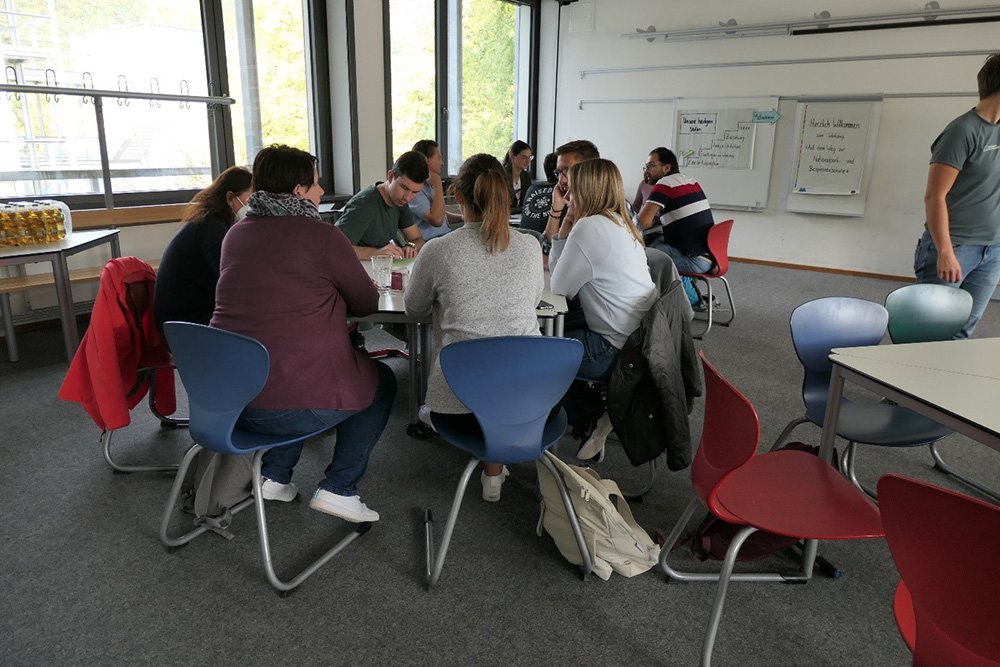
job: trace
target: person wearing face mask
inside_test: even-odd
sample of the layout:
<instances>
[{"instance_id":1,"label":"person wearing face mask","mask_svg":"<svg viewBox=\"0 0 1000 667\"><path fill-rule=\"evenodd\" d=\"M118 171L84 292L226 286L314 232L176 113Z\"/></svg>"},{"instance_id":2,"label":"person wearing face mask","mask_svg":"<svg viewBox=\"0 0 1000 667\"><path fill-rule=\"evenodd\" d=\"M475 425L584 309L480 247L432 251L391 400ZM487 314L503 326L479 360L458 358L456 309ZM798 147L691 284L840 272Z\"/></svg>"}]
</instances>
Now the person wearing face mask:
<instances>
[{"instance_id":1,"label":"person wearing face mask","mask_svg":"<svg viewBox=\"0 0 1000 667\"><path fill-rule=\"evenodd\" d=\"M246 215L246 203L251 193L251 172L244 168L234 166L223 171L208 187L196 194L184 212L182 220L184 224L164 250L155 283L153 309L156 326L161 332L165 321L183 321L208 325L215 307L215 293L220 271L220 259L222 242L229 229Z\"/></svg>"},{"instance_id":2,"label":"person wearing face mask","mask_svg":"<svg viewBox=\"0 0 1000 667\"><path fill-rule=\"evenodd\" d=\"M434 140L424 139L415 143L412 150L421 154L426 158L429 174L427 180L416 196L408 204L410 211L417 220L417 228L425 241L445 234L452 230L449 223L462 222L462 215L448 212L445 207L445 199L441 174L444 163L439 146Z\"/></svg>"},{"instance_id":3,"label":"person wearing face mask","mask_svg":"<svg viewBox=\"0 0 1000 667\"><path fill-rule=\"evenodd\" d=\"M252 337L264 345L269 354L270 372L264 387L242 413L237 424L246 429L264 434L303 435L328 426L336 426L336 441L331 462L313 494L309 507L353 522L376 522L380 515L359 499L358 486L366 471L370 454L385 428L396 392L396 380L390 368L351 345L347 317L364 317L378 311L378 292L341 229L322 221L317 207L323 194L313 156L292 146L272 145L258 152L253 165L253 187L247 218L233 228L223 241L220 276L211 326ZM291 502L299 493L291 478L302 449L301 443L271 449L262 457L262 495L265 500Z\"/></svg>"}]
</instances>

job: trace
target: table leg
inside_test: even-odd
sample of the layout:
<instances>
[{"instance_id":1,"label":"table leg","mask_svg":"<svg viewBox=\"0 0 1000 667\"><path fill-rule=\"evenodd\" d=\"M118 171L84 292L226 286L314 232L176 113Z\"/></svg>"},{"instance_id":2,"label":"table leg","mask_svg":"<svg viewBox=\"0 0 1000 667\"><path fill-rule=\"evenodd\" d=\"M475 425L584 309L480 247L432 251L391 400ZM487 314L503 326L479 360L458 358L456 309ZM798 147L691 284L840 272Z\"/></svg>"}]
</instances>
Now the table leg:
<instances>
[{"instance_id":1,"label":"table leg","mask_svg":"<svg viewBox=\"0 0 1000 667\"><path fill-rule=\"evenodd\" d=\"M8 293L0 294L0 315L3 319L6 345L10 362L17 362L19 357L14 327L12 309L10 303L10 297Z\"/></svg>"},{"instance_id":2,"label":"table leg","mask_svg":"<svg viewBox=\"0 0 1000 667\"><path fill-rule=\"evenodd\" d=\"M564 313L557 313L555 317L555 337L564 337L564 329L565 317Z\"/></svg>"},{"instance_id":3,"label":"table leg","mask_svg":"<svg viewBox=\"0 0 1000 667\"><path fill-rule=\"evenodd\" d=\"M59 306L61 324L63 329L64 339L68 360L72 361L79 343L79 335L75 316L73 299L69 277L69 272L65 255L60 253L52 262L54 276Z\"/></svg>"},{"instance_id":4,"label":"table leg","mask_svg":"<svg viewBox=\"0 0 1000 667\"><path fill-rule=\"evenodd\" d=\"M415 323L407 323L408 371L408 387L409 391L408 422L412 424L418 422L418 412L421 398L418 362L419 336L418 327Z\"/></svg>"},{"instance_id":5,"label":"table leg","mask_svg":"<svg viewBox=\"0 0 1000 667\"><path fill-rule=\"evenodd\" d=\"M116 258L121 257L120 241L118 236L116 233L112 238L110 242L112 258Z\"/></svg>"},{"instance_id":6,"label":"table leg","mask_svg":"<svg viewBox=\"0 0 1000 667\"><path fill-rule=\"evenodd\" d=\"M421 345L420 350L420 379L421 381L419 399L420 404L424 403L427 389L429 372L432 362L432 331L430 323L420 323L419 328Z\"/></svg>"},{"instance_id":7,"label":"table leg","mask_svg":"<svg viewBox=\"0 0 1000 667\"><path fill-rule=\"evenodd\" d=\"M542 331L543 335L549 337L553 336L553 318L547 317L541 317Z\"/></svg>"}]
</instances>

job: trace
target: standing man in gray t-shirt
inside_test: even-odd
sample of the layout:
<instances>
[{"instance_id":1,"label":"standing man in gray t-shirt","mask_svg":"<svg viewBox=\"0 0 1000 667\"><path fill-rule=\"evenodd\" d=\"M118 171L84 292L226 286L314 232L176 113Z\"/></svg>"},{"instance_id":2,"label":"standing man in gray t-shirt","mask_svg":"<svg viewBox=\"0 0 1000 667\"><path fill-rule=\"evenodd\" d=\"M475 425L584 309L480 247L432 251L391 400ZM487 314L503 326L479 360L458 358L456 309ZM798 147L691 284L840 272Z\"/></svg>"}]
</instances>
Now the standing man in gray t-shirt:
<instances>
[{"instance_id":1,"label":"standing man in gray t-shirt","mask_svg":"<svg viewBox=\"0 0 1000 667\"><path fill-rule=\"evenodd\" d=\"M932 144L932 155L925 198L926 227L915 252L914 269L918 283L948 284L968 291L973 297L972 313L956 339L969 338L981 317L1000 279L1000 52L990 56L978 74L979 102L975 108L952 121Z\"/></svg>"}]
</instances>

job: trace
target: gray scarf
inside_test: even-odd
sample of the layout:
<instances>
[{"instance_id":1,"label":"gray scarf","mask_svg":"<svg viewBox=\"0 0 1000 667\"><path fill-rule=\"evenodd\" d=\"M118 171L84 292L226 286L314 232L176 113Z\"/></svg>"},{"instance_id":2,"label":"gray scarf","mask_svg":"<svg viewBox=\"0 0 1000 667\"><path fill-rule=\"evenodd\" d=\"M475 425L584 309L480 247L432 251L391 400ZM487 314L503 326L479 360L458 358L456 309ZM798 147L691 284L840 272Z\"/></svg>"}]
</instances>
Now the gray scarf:
<instances>
[{"instance_id":1,"label":"gray scarf","mask_svg":"<svg viewBox=\"0 0 1000 667\"><path fill-rule=\"evenodd\" d=\"M254 191L247 200L248 210L248 216L255 217L284 217L288 216L305 217L322 220L317 208L311 201L291 193L272 193L264 191Z\"/></svg>"}]
</instances>

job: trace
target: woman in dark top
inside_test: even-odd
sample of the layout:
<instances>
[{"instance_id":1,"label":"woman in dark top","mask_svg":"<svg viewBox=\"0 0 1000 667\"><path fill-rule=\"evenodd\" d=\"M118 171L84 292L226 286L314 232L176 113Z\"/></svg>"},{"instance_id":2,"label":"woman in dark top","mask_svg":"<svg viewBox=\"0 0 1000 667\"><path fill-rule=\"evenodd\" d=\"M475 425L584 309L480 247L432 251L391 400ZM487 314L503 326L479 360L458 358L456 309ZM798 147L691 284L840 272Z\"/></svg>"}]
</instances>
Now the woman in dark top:
<instances>
[{"instance_id":1,"label":"woman in dark top","mask_svg":"<svg viewBox=\"0 0 1000 667\"><path fill-rule=\"evenodd\" d=\"M207 188L196 194L186 209L182 219L185 223L168 245L163 253L155 284L154 301L154 318L160 332L164 322L173 320L206 324L210 322L215 306L215 294L219 273L222 241L230 227L245 215L247 201L251 192L251 172L242 167L230 167L221 173Z\"/></svg>"},{"instance_id":2,"label":"woman in dark top","mask_svg":"<svg viewBox=\"0 0 1000 667\"><path fill-rule=\"evenodd\" d=\"M517 140L511 146L503 160L503 167L509 175L508 185L511 198L511 212L520 213L524 202L524 196L532 181L529 170L532 154L530 146L525 141Z\"/></svg>"}]
</instances>

